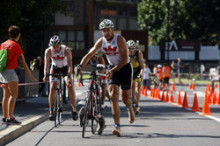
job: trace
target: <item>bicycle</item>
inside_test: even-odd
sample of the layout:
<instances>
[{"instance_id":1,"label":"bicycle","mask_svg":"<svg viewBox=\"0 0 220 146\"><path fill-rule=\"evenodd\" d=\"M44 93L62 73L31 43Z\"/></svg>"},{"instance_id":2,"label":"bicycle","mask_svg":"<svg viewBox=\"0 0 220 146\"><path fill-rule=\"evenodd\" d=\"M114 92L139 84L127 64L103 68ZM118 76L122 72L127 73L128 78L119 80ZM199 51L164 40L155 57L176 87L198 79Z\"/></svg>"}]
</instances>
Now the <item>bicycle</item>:
<instances>
[{"instance_id":1,"label":"bicycle","mask_svg":"<svg viewBox=\"0 0 220 146\"><path fill-rule=\"evenodd\" d=\"M63 92L64 94L62 87L63 87L62 80L65 76L68 76L68 74L59 73L55 73L53 74L48 74L48 76L52 76L57 78L58 80L56 82L56 90L55 99L53 111L54 113L54 126L56 127L61 124L62 113L63 109Z\"/></svg>"},{"instance_id":2,"label":"bicycle","mask_svg":"<svg viewBox=\"0 0 220 146\"><path fill-rule=\"evenodd\" d=\"M81 71L82 75L83 74L91 75L91 78L89 78L90 82L89 89L87 96L85 100L85 106L80 110L84 110L84 112L83 117L80 117L80 125L82 128L82 138L86 137L85 136L86 130L86 128L89 124L89 119L91 122L91 130L94 135L97 130L99 118L99 117L97 116L102 115L101 105L100 90L99 83L98 85L97 78L99 76L105 76L105 74L99 73L95 72L97 71L91 72L85 71ZM98 134L101 134L103 132L98 132ZM83 86L83 83L82 84Z\"/></svg>"}]
</instances>

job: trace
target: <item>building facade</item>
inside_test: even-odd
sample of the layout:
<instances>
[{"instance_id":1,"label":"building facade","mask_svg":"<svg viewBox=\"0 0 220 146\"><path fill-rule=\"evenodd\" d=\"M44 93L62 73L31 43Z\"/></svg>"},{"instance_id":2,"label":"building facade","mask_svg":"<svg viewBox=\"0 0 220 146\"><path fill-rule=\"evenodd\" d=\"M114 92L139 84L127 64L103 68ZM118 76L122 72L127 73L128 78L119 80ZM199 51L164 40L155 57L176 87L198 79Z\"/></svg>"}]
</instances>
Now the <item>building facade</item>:
<instances>
[{"instance_id":1,"label":"building facade","mask_svg":"<svg viewBox=\"0 0 220 146\"><path fill-rule=\"evenodd\" d=\"M137 22L137 7L139 0L63 0L63 4L68 5L68 10L66 15L59 13L54 16L54 23L50 30L45 33L45 41L44 48L46 48L49 39L52 35L57 34L60 36L64 44L68 45L71 48L74 61L74 64L78 63L82 56L84 56L92 46L98 37L102 35L98 27L100 22L104 19L110 19L114 22L115 30L124 30L122 31L131 30L136 30L140 29L140 28Z\"/></svg>"}]
</instances>

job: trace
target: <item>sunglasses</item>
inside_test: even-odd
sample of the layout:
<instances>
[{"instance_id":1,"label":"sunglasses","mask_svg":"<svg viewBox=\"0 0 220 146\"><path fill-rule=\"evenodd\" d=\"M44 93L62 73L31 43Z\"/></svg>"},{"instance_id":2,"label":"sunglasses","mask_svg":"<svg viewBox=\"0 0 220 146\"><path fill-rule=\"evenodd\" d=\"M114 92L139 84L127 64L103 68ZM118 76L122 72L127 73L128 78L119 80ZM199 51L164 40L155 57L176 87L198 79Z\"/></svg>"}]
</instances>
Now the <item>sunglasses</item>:
<instances>
[{"instance_id":1,"label":"sunglasses","mask_svg":"<svg viewBox=\"0 0 220 146\"><path fill-rule=\"evenodd\" d=\"M137 48L136 47L129 47L129 50L133 50Z\"/></svg>"}]
</instances>

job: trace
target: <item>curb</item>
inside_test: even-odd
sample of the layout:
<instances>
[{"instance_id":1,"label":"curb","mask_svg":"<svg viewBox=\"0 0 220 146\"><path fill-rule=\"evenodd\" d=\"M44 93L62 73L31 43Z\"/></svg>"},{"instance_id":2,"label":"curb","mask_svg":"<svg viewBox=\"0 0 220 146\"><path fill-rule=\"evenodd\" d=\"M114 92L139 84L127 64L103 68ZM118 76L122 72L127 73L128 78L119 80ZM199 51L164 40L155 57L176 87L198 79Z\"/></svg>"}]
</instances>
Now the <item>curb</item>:
<instances>
[{"instance_id":1,"label":"curb","mask_svg":"<svg viewBox=\"0 0 220 146\"><path fill-rule=\"evenodd\" d=\"M26 120L20 125L14 125L4 130L0 131L0 145L4 145L10 142L20 136L32 129L36 126L43 122L44 121L48 119L48 111L47 113L37 116L35 116Z\"/></svg>"}]
</instances>

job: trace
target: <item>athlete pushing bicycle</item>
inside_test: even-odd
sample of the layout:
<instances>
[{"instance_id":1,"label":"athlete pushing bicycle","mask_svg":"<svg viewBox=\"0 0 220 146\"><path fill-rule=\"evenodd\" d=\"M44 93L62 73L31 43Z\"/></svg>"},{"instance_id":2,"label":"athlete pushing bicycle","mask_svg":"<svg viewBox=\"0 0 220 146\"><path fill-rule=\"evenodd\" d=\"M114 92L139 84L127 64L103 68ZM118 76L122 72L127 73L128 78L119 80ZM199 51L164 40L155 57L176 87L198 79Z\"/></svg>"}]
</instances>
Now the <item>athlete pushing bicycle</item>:
<instances>
[{"instance_id":1,"label":"athlete pushing bicycle","mask_svg":"<svg viewBox=\"0 0 220 146\"><path fill-rule=\"evenodd\" d=\"M72 54L70 48L62 44L61 45L61 40L59 36L55 35L50 39L49 44L49 48L46 49L45 54L45 60L44 75L44 79L43 79L45 82L49 80L48 79L49 77L50 84L49 103L49 112L50 110L49 118L50 120L54 120L54 115L53 110L55 97L56 91L56 84L57 78L53 76L48 77L48 74L57 73L69 74L68 75L68 77L65 77L65 82L68 89L68 96L71 103L72 109L72 117L75 122L78 118L78 114L76 110L76 103L74 86L73 82L72 67ZM49 70L50 62L50 58L52 62L51 67L49 72Z\"/></svg>"},{"instance_id":2,"label":"athlete pushing bicycle","mask_svg":"<svg viewBox=\"0 0 220 146\"><path fill-rule=\"evenodd\" d=\"M80 63L78 70L82 67L86 66L86 65L91 58L100 48L103 53L105 53L109 64L110 64L111 68L106 74L106 75L109 80L109 85L112 108L112 113L114 120L115 125L115 129L112 130L112 134L119 136L121 136L120 121L120 112L118 100L119 100L119 88L121 85L122 93L122 100L127 107L128 108L129 118L129 122L132 123L134 122L135 118L134 110L133 110L131 102L131 87L132 73L132 69L128 54L128 50L125 39L121 35L115 34L114 34L113 30L114 26L112 21L108 19L104 19L99 25L99 29L101 30L103 37L100 38L91 49L83 58Z\"/></svg>"}]
</instances>

